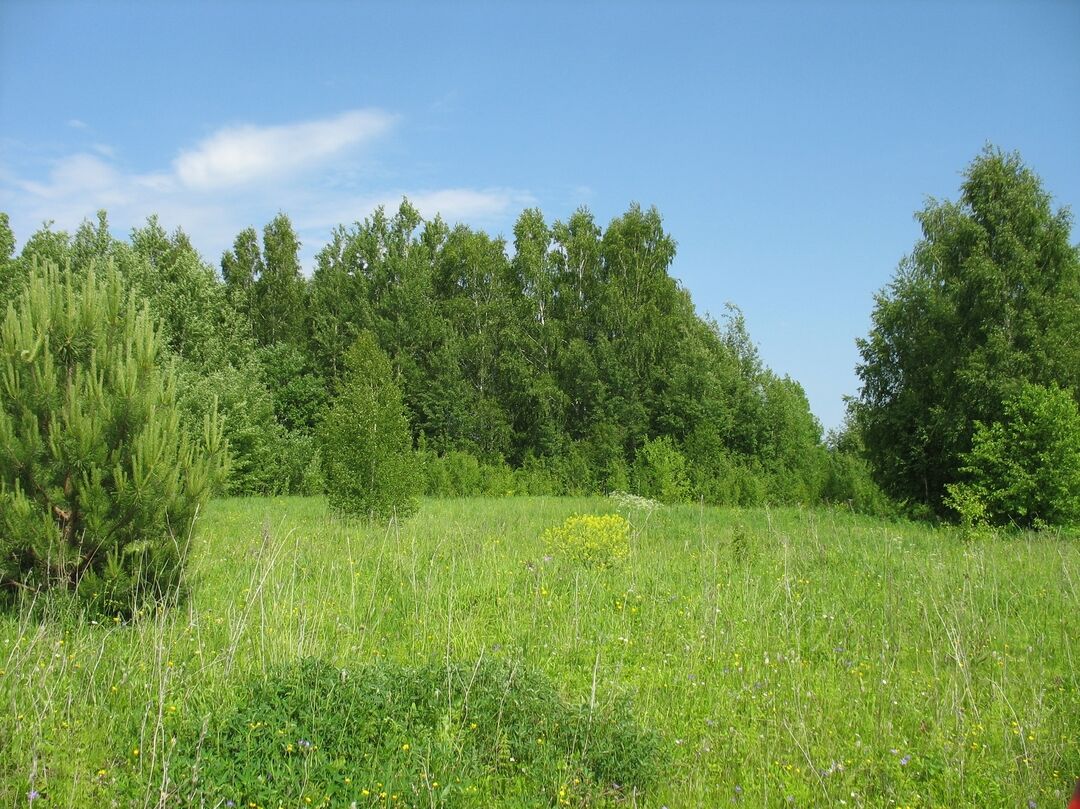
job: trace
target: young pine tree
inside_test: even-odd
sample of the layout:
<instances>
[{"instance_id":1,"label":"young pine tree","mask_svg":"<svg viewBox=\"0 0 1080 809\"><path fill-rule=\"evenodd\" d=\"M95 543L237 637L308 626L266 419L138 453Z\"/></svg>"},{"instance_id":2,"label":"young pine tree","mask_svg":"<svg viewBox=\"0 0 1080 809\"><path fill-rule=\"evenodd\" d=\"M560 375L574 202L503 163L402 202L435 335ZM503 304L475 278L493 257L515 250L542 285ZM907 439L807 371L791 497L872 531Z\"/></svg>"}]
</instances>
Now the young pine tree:
<instances>
[{"instance_id":1,"label":"young pine tree","mask_svg":"<svg viewBox=\"0 0 1080 809\"><path fill-rule=\"evenodd\" d=\"M394 381L390 363L370 332L363 332L344 357L345 373L338 387L338 392L318 432L318 442L329 504L335 510L346 514L386 518L393 515L406 516L415 510L420 478L416 456L412 451L409 425L404 413L401 390Z\"/></svg>"},{"instance_id":2,"label":"young pine tree","mask_svg":"<svg viewBox=\"0 0 1080 809\"><path fill-rule=\"evenodd\" d=\"M192 443L179 424L174 375L160 363L159 338L146 310L138 311L114 268L98 275L93 269L82 280L48 266L34 269L28 283L8 309L0 327L0 587L9 591L55 587L75 590L92 601L91 609L108 614L129 614L142 601L170 594L179 585L195 515L223 471L225 452L219 424L208 415L201 442Z\"/></svg>"}]
</instances>

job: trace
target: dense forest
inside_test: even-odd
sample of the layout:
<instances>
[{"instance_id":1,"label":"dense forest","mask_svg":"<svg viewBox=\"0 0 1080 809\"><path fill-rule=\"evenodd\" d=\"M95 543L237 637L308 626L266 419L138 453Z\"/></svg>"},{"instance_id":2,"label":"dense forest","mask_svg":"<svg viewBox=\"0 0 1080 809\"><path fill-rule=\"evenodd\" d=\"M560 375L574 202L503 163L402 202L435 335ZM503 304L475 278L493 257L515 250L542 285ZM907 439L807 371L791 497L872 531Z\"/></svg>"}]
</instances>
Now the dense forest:
<instances>
[{"instance_id":1,"label":"dense forest","mask_svg":"<svg viewBox=\"0 0 1080 809\"><path fill-rule=\"evenodd\" d=\"M94 266L113 265L160 325L167 351L178 369L180 402L189 430L199 431L205 405L216 400L232 457L224 492L237 495L320 492L323 482L314 438L323 414L341 386L346 353L359 339L369 336L390 364L422 469L423 487L429 494L584 493L629 490L666 500L748 505L766 502L852 501L865 508L882 504L856 453L829 452L800 384L764 367L738 308L729 307L720 323L697 313L688 292L669 274L677 247L657 211L634 206L603 229L584 208L565 221L547 222L539 210L525 210L514 225L513 244L462 225L451 228L440 217L426 222L406 199L392 216L380 209L362 222L334 230L309 279L301 270L298 238L288 216L281 212L259 232L252 228L240 232L216 269L204 261L182 229L169 234L153 216L124 242L111 235L105 211L70 234L45 227L29 237L17 257L6 216L2 227L0 298L6 307L37 264L52 263L82 277Z\"/></svg>"}]
</instances>

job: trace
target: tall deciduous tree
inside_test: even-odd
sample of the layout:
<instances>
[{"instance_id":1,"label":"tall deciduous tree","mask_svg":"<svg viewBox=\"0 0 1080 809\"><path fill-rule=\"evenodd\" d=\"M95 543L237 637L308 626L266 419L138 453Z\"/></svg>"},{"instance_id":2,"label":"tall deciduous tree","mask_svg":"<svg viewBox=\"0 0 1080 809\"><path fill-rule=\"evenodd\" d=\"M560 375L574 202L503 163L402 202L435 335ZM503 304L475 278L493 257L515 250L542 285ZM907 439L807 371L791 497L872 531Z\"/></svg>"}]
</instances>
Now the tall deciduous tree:
<instances>
[{"instance_id":1,"label":"tall deciduous tree","mask_svg":"<svg viewBox=\"0 0 1080 809\"><path fill-rule=\"evenodd\" d=\"M280 212L263 230L263 244L260 252L255 231L249 228L241 232L234 241L233 249L223 255L221 264L223 277L233 305L250 317L252 332L259 346L267 346L281 341L307 349L306 315L305 311L306 283L301 271L299 257L300 243L289 218Z\"/></svg>"},{"instance_id":2,"label":"tall deciduous tree","mask_svg":"<svg viewBox=\"0 0 1080 809\"><path fill-rule=\"evenodd\" d=\"M304 345L306 283L301 272L299 257L300 243L289 218L281 212L263 229L263 252L264 268L255 285L255 337L261 345L270 345L276 342L285 342L297 345Z\"/></svg>"},{"instance_id":3,"label":"tall deciduous tree","mask_svg":"<svg viewBox=\"0 0 1080 809\"><path fill-rule=\"evenodd\" d=\"M958 203L931 201L917 216L924 234L911 255L902 262L891 284L877 296L870 335L857 343L863 361L856 368L863 385L854 410L878 479L891 495L941 511L947 485L958 482L978 422L988 426L1005 418L1005 405L1025 382L1043 386L1059 384L1076 399L1080 380L1080 253L1069 243L1071 216L1067 209L1054 210L1039 178L1014 154L1004 154L988 147L967 169Z\"/></svg>"}]
</instances>

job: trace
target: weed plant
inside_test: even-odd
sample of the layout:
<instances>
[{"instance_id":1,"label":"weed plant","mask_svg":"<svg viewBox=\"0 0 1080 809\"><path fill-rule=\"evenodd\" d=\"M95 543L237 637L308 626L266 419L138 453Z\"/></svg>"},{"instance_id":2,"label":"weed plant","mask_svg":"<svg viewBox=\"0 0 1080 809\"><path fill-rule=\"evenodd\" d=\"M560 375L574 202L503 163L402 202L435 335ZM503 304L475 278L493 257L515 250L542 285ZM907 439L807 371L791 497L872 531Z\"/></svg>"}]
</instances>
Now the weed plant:
<instances>
[{"instance_id":1,"label":"weed plant","mask_svg":"<svg viewBox=\"0 0 1080 809\"><path fill-rule=\"evenodd\" d=\"M593 567L602 568L610 567L625 559L630 549L630 524L627 519L617 514L601 515L571 515L561 525L547 529L544 533L544 541L551 550L574 562Z\"/></svg>"},{"instance_id":2,"label":"weed plant","mask_svg":"<svg viewBox=\"0 0 1080 809\"><path fill-rule=\"evenodd\" d=\"M415 667L380 660L347 670L312 658L279 666L239 688L236 706L220 721L188 734L178 798L191 805L342 806L381 803L421 806L472 807L489 806L493 796L524 805L607 805L622 797L641 795L661 761L654 735L635 726L626 707L617 712L572 706L563 701L546 675L515 662L483 657L472 665L436 663Z\"/></svg>"}]
</instances>

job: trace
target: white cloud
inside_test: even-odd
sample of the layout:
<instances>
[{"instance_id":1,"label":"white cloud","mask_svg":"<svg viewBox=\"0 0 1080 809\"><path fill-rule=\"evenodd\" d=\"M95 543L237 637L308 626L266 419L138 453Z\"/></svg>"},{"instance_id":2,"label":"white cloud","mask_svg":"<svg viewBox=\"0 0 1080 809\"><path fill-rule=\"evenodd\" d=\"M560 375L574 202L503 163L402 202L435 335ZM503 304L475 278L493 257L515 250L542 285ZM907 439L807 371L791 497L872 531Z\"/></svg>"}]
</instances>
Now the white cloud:
<instances>
[{"instance_id":1,"label":"white cloud","mask_svg":"<svg viewBox=\"0 0 1080 809\"><path fill-rule=\"evenodd\" d=\"M60 159L54 163L47 182L26 181L20 184L32 194L47 199L63 199L83 193L96 194L115 188L119 181L119 176L114 167L94 154L79 153Z\"/></svg>"},{"instance_id":2,"label":"white cloud","mask_svg":"<svg viewBox=\"0 0 1080 809\"><path fill-rule=\"evenodd\" d=\"M71 128L84 130L89 128L87 123L79 119L73 118L67 121L66 125Z\"/></svg>"},{"instance_id":3,"label":"white cloud","mask_svg":"<svg viewBox=\"0 0 1080 809\"><path fill-rule=\"evenodd\" d=\"M355 110L332 118L286 125L260 127L247 125L222 129L201 142L194 149L182 151L174 162L175 173L183 184L193 189L206 190L241 185L269 177L276 177L309 167L373 139L389 130L396 118L380 110Z\"/></svg>"},{"instance_id":4,"label":"white cloud","mask_svg":"<svg viewBox=\"0 0 1080 809\"><path fill-rule=\"evenodd\" d=\"M0 161L0 206L9 213L17 236L23 241L44 221L54 221L56 228L71 232L99 209L106 209L115 232L124 233L156 213L166 229L182 227L206 259L215 263L241 229L266 223L280 210L289 214L303 241L302 257L307 265L335 226L362 220L381 205L392 214L405 196L428 219L438 214L452 224L462 222L496 231L507 228L520 210L537 202L528 192L506 187L413 187L387 182L387 167L370 166L371 155L363 147L393 126L396 116L379 110L356 110L333 118L269 127L242 126L222 129L195 145L181 150L157 170L137 172L123 166L122 152L100 144L55 160L44 173L30 174L20 161Z\"/></svg>"},{"instance_id":5,"label":"white cloud","mask_svg":"<svg viewBox=\"0 0 1080 809\"><path fill-rule=\"evenodd\" d=\"M485 221L504 216L514 208L523 208L533 204L535 200L531 195L510 189L486 189L452 188L420 192L408 197L410 201L427 219L438 213L445 219L451 222L462 220Z\"/></svg>"},{"instance_id":6,"label":"white cloud","mask_svg":"<svg viewBox=\"0 0 1080 809\"><path fill-rule=\"evenodd\" d=\"M362 221L380 207L384 208L388 215L394 215L405 197L424 219L433 219L437 214L450 224L465 222L478 226L500 226L525 208L536 204L536 198L528 192L509 188L485 188L477 189L458 187L443 189L393 189L369 195L341 196L320 194L314 195L298 205L293 220L298 229L308 233L319 232L327 233L330 227Z\"/></svg>"}]
</instances>

